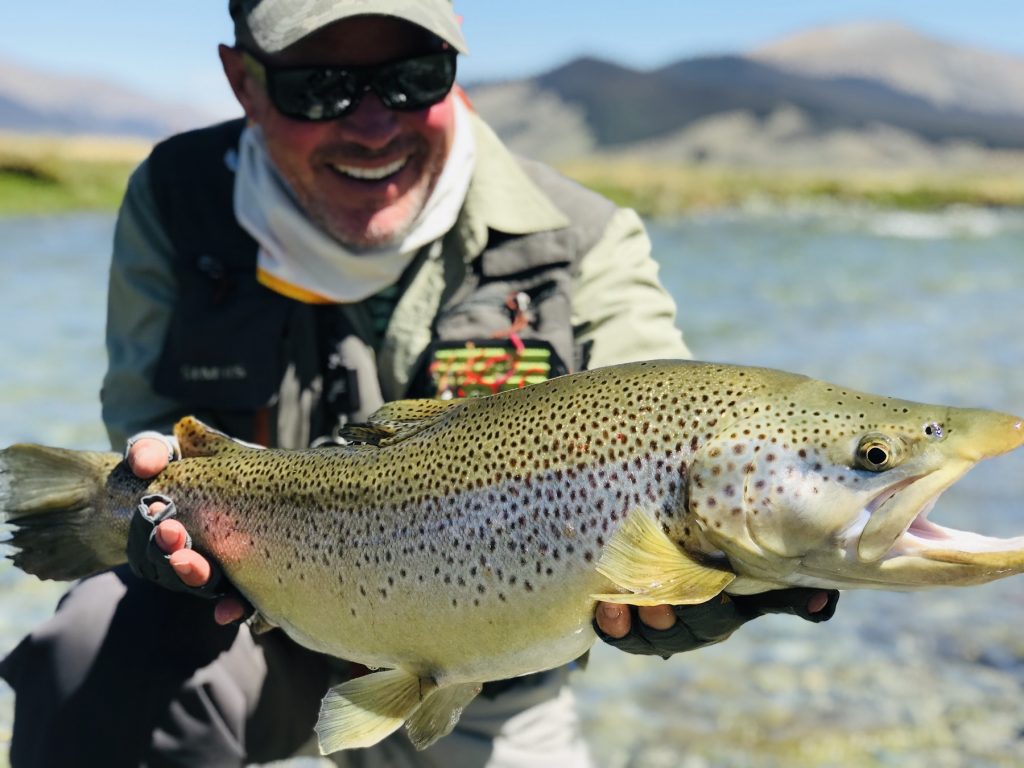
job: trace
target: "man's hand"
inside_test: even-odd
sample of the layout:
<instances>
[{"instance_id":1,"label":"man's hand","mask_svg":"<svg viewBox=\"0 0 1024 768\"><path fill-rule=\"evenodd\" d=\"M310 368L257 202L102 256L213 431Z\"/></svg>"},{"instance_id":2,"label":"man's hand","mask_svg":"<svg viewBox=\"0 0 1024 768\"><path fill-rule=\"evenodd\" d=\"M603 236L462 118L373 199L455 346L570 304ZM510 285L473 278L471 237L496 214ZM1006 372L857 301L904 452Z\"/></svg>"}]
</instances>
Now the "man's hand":
<instances>
[{"instance_id":1,"label":"man's hand","mask_svg":"<svg viewBox=\"0 0 1024 768\"><path fill-rule=\"evenodd\" d=\"M125 459L135 475L143 479L148 479L154 477L165 469L170 461L170 457L167 443L160 439L153 437L143 437L131 443Z\"/></svg>"},{"instance_id":2,"label":"man's hand","mask_svg":"<svg viewBox=\"0 0 1024 768\"><path fill-rule=\"evenodd\" d=\"M627 605L602 602L597 605L596 614L597 624L606 635L616 639L626 636L631 628L631 613ZM656 606L641 606L636 609L641 622L652 629L661 630L670 629L677 621L676 613L670 605L660 605ZM811 614L818 614L829 605L830 597L828 592L823 590L811 593L806 602L806 613Z\"/></svg>"},{"instance_id":3,"label":"man's hand","mask_svg":"<svg viewBox=\"0 0 1024 768\"><path fill-rule=\"evenodd\" d=\"M160 549L171 556L168 561L176 575L189 587L201 587L209 581L211 574L210 562L199 553L186 547L187 534L183 525L175 520L165 520L157 525L155 540ZM166 468L170 459L167 444L158 438L141 438L133 443L129 449L126 460L133 473L144 480L156 476ZM242 602L234 597L224 597L217 601L214 607L214 619L219 624L229 624L245 617L246 609ZM157 501L149 506L151 513L157 514L165 508L165 503Z\"/></svg>"},{"instance_id":4,"label":"man's hand","mask_svg":"<svg viewBox=\"0 0 1024 768\"><path fill-rule=\"evenodd\" d=\"M630 653L656 655L667 658L676 653L692 650L726 640L741 624L766 613L788 613L813 622L827 621L834 613L839 596L838 591L801 588L791 588L747 596L730 596L723 594L704 603L690 606L660 606L640 607L607 603L598 603L594 626L600 637L612 646ZM634 612L638 621L633 620Z\"/></svg>"},{"instance_id":5,"label":"man's hand","mask_svg":"<svg viewBox=\"0 0 1024 768\"><path fill-rule=\"evenodd\" d=\"M621 638L628 634L631 628L631 613L628 606L619 604L602 602L597 605L596 618L598 625L605 634L616 639ZM671 628L676 622L677 618L672 606L665 605L657 606L643 606L636 608L639 618L646 626L659 630L665 630Z\"/></svg>"}]
</instances>

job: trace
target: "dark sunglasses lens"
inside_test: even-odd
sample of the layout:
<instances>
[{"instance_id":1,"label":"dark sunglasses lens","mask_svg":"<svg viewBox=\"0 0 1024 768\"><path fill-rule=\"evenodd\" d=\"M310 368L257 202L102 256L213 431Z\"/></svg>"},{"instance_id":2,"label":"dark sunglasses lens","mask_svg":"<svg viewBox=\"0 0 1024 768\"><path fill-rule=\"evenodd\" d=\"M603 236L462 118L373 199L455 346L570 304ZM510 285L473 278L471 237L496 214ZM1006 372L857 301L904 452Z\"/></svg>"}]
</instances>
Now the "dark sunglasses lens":
<instances>
[{"instance_id":1,"label":"dark sunglasses lens","mask_svg":"<svg viewBox=\"0 0 1024 768\"><path fill-rule=\"evenodd\" d=\"M343 69L319 68L303 69L284 69L274 72L271 81L271 96L278 110L289 116L307 120L327 120L341 116L351 108L359 94L358 82L351 72Z\"/></svg>"},{"instance_id":2,"label":"dark sunglasses lens","mask_svg":"<svg viewBox=\"0 0 1024 768\"><path fill-rule=\"evenodd\" d=\"M439 53L402 60L380 69L373 79L371 86L389 109L412 111L427 108L443 100L452 88L456 73L456 59L454 54Z\"/></svg>"}]
</instances>

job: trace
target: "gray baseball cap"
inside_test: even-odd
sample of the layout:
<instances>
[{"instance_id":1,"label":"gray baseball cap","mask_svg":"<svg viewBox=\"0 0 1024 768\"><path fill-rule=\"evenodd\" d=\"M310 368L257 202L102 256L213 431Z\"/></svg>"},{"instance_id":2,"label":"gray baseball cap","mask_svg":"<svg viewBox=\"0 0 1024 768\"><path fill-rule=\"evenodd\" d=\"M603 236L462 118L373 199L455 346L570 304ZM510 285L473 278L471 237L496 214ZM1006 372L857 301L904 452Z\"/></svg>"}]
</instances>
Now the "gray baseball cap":
<instances>
[{"instance_id":1,"label":"gray baseball cap","mask_svg":"<svg viewBox=\"0 0 1024 768\"><path fill-rule=\"evenodd\" d=\"M276 53L321 28L340 20L359 15L380 15L391 16L410 22L427 30L445 41L461 53L467 53L468 49L450 0L229 0L229 11L236 25L236 33L241 40L249 37L266 53Z\"/></svg>"}]
</instances>

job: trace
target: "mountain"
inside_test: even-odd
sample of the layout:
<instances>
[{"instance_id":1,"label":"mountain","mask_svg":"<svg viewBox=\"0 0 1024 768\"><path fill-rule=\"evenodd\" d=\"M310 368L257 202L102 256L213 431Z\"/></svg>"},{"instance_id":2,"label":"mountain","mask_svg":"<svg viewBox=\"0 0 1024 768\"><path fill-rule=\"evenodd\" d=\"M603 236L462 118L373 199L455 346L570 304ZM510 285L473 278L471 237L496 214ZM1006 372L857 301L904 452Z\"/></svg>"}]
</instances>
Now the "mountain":
<instances>
[{"instance_id":1,"label":"mountain","mask_svg":"<svg viewBox=\"0 0 1024 768\"><path fill-rule=\"evenodd\" d=\"M797 108L822 129L841 127L863 128L877 122L903 129L933 141L967 137L995 147L1024 147L1024 116L982 114L954 106L939 106L919 96L899 90L877 80L844 76L817 77L795 74L739 56L721 56L685 60L645 73L595 59L580 59L536 79L539 90L557 94L562 101L581 106L600 146L620 145L659 136L704 117L741 109L763 117L783 105Z\"/></svg>"},{"instance_id":2,"label":"mountain","mask_svg":"<svg viewBox=\"0 0 1024 768\"><path fill-rule=\"evenodd\" d=\"M757 165L902 165L944 167L1000 166L1008 155L1024 151L1024 59L997 55L940 42L895 25L858 24L809 31L742 55L687 58L644 72L597 58L580 58L526 81L478 84L468 90L479 110L516 151L556 162L589 154L642 156L652 160Z\"/></svg>"},{"instance_id":3,"label":"mountain","mask_svg":"<svg viewBox=\"0 0 1024 768\"><path fill-rule=\"evenodd\" d=\"M681 59L652 70L638 70L617 62L591 57L577 59L531 78L466 86L475 106L515 151L556 163L589 156L638 158L659 163L698 163L748 166L913 167L968 169L1024 168L1024 59L937 40L896 24L866 22L806 30L742 54ZM106 82L42 73L0 58L0 131L129 135L153 139L216 119L187 106L160 102Z\"/></svg>"},{"instance_id":4,"label":"mountain","mask_svg":"<svg viewBox=\"0 0 1024 768\"><path fill-rule=\"evenodd\" d=\"M882 22L865 22L810 29L758 48L749 54L750 59L804 75L823 77L859 77L883 83L895 89L921 97L940 107L952 107L984 113L1024 115L1024 59L933 39L902 25Z\"/></svg>"},{"instance_id":5,"label":"mountain","mask_svg":"<svg viewBox=\"0 0 1024 768\"><path fill-rule=\"evenodd\" d=\"M160 101L126 88L93 78L52 74L33 69L0 57L0 131L27 133L94 134L139 137L147 139L158 139L182 129L210 122L209 116L189 106Z\"/></svg>"}]
</instances>

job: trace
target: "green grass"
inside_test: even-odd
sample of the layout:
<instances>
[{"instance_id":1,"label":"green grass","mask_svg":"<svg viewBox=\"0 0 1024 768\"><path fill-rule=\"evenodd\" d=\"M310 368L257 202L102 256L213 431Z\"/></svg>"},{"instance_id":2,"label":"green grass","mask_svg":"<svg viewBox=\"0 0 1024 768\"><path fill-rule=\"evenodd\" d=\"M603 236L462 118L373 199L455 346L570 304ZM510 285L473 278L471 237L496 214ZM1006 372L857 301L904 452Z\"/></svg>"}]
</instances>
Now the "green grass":
<instances>
[{"instance_id":1,"label":"green grass","mask_svg":"<svg viewBox=\"0 0 1024 768\"><path fill-rule=\"evenodd\" d=\"M127 180L134 164L96 162L78 163L64 167L26 169L22 166L12 167L0 161L0 215L17 215L98 209L111 210L116 208L123 194Z\"/></svg>"},{"instance_id":2,"label":"green grass","mask_svg":"<svg viewBox=\"0 0 1024 768\"><path fill-rule=\"evenodd\" d=\"M78 210L115 210L121 200L129 175L148 150L148 145L139 141L98 138L71 138L0 135L0 215L19 215L62 212Z\"/></svg>"}]
</instances>

